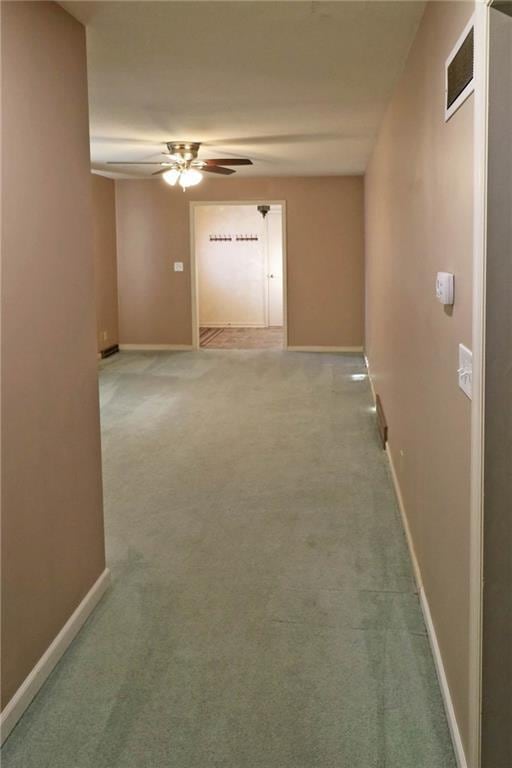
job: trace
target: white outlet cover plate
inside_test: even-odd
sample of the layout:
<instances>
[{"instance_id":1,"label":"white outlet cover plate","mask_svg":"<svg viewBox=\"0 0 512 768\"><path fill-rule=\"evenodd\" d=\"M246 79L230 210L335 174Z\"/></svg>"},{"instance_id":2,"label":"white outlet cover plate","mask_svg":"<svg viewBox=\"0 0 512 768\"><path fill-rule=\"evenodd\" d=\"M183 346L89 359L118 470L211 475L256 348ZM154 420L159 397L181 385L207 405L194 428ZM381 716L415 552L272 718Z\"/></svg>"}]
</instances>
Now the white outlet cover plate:
<instances>
[{"instance_id":1,"label":"white outlet cover plate","mask_svg":"<svg viewBox=\"0 0 512 768\"><path fill-rule=\"evenodd\" d=\"M182 272L184 271L184 267L183 262L174 262L174 271L177 272Z\"/></svg>"},{"instance_id":2,"label":"white outlet cover plate","mask_svg":"<svg viewBox=\"0 0 512 768\"><path fill-rule=\"evenodd\" d=\"M463 344L459 344L459 355L458 378L459 386L468 398L472 399L472 351L467 348Z\"/></svg>"}]
</instances>

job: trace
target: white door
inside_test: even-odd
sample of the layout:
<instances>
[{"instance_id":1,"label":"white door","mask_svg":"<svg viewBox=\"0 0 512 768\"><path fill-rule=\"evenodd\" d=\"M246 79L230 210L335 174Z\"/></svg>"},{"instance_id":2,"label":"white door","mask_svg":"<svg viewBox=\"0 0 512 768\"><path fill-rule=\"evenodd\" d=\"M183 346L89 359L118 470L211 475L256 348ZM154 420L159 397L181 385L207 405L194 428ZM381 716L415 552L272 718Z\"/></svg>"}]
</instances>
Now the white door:
<instances>
[{"instance_id":1,"label":"white door","mask_svg":"<svg viewBox=\"0 0 512 768\"><path fill-rule=\"evenodd\" d=\"M267 257L268 301L268 326L283 326L283 263L282 240L282 210L280 206L272 206L265 220L267 227Z\"/></svg>"},{"instance_id":2,"label":"white door","mask_svg":"<svg viewBox=\"0 0 512 768\"><path fill-rule=\"evenodd\" d=\"M199 323L200 327L264 327L266 323L267 284L266 271L266 227L256 205L208 205L195 207L195 229L196 259L198 274Z\"/></svg>"}]
</instances>

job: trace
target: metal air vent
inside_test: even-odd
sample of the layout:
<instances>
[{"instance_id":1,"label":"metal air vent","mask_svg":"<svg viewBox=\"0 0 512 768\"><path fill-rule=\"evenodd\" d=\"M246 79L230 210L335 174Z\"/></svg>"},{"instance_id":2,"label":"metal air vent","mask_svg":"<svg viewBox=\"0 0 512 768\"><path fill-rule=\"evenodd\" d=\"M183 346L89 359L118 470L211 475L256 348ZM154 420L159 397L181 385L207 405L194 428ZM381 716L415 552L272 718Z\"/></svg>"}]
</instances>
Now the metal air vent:
<instances>
[{"instance_id":1,"label":"metal air vent","mask_svg":"<svg viewBox=\"0 0 512 768\"><path fill-rule=\"evenodd\" d=\"M445 121L451 117L474 90L474 27L472 19L461 36L446 62Z\"/></svg>"}]
</instances>

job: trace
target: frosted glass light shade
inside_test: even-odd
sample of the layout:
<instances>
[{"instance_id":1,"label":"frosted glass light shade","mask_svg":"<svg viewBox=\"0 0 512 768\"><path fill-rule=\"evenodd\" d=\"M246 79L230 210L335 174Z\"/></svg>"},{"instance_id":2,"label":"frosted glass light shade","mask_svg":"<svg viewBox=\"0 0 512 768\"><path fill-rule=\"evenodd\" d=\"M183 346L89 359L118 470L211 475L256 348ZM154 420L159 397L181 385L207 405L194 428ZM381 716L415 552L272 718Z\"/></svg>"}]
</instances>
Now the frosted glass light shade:
<instances>
[{"instance_id":1,"label":"frosted glass light shade","mask_svg":"<svg viewBox=\"0 0 512 768\"><path fill-rule=\"evenodd\" d=\"M178 180L180 176L180 171L175 169L171 169L162 174L162 177L167 184L174 186Z\"/></svg>"},{"instance_id":2,"label":"frosted glass light shade","mask_svg":"<svg viewBox=\"0 0 512 768\"><path fill-rule=\"evenodd\" d=\"M196 185L201 182L203 177L202 173L195 169L192 168L182 171L180 177L179 182L183 189L192 186Z\"/></svg>"}]
</instances>

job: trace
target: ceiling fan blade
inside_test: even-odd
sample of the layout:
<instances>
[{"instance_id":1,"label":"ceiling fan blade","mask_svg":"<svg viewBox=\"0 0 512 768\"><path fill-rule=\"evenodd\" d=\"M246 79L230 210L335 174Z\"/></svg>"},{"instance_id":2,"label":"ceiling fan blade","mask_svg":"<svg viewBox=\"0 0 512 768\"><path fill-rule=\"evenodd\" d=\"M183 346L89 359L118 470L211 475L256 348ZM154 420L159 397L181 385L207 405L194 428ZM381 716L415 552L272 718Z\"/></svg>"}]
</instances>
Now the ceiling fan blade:
<instances>
[{"instance_id":1,"label":"ceiling fan blade","mask_svg":"<svg viewBox=\"0 0 512 768\"><path fill-rule=\"evenodd\" d=\"M253 164L251 160L246 158L233 158L229 159L207 159L201 161L209 165L238 166L247 165L251 165Z\"/></svg>"},{"instance_id":2,"label":"ceiling fan blade","mask_svg":"<svg viewBox=\"0 0 512 768\"><path fill-rule=\"evenodd\" d=\"M172 166L167 166L157 171L152 173L151 175L157 175L165 173L167 171L172 169Z\"/></svg>"},{"instance_id":3,"label":"ceiling fan blade","mask_svg":"<svg viewBox=\"0 0 512 768\"><path fill-rule=\"evenodd\" d=\"M201 169L202 173L203 172L215 173L225 175L230 175L236 172L235 170L229 168L225 168L220 166L206 166Z\"/></svg>"}]
</instances>

